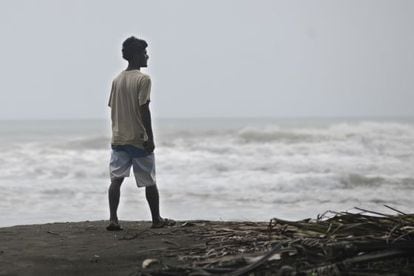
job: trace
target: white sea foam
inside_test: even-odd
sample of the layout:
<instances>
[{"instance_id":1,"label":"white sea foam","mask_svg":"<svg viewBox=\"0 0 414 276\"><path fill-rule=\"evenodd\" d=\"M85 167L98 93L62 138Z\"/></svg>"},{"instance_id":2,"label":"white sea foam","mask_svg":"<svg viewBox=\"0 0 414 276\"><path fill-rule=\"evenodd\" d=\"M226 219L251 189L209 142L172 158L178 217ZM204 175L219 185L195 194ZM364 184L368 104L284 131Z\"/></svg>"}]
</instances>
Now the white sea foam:
<instances>
[{"instance_id":1,"label":"white sea foam","mask_svg":"<svg viewBox=\"0 0 414 276\"><path fill-rule=\"evenodd\" d=\"M157 177L161 193L163 210L170 216L180 219L237 219L266 220L275 216L294 219L315 215L329 209L343 210L358 206L381 209L383 204L389 204L408 212L414 207L412 200L414 185L414 123L407 121L380 122L376 121L291 122L287 121L262 121L258 122L230 121L183 120L157 123L156 140ZM28 122L17 125L1 125L0 185L3 199L0 203L1 225L87 219L101 219L107 216L106 190L108 185L109 133L102 122L81 122L68 124L60 123L37 122L38 129ZM149 214L142 191L135 188L134 181L130 178L123 189L119 216L124 219L149 219Z\"/></svg>"}]
</instances>

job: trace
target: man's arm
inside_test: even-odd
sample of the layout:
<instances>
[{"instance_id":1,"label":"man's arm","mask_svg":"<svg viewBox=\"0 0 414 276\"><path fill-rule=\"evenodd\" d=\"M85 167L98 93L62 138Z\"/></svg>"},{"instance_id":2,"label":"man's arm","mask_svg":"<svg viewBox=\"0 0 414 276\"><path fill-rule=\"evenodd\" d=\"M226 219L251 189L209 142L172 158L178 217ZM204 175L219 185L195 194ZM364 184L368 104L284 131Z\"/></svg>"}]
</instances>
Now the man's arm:
<instances>
[{"instance_id":1,"label":"man's arm","mask_svg":"<svg viewBox=\"0 0 414 276\"><path fill-rule=\"evenodd\" d=\"M148 139L144 144L144 149L150 153L152 153L153 152L155 147L154 142L152 127L151 116L149 105L149 100L148 102L140 106L139 108L143 124L147 134L148 138Z\"/></svg>"}]
</instances>

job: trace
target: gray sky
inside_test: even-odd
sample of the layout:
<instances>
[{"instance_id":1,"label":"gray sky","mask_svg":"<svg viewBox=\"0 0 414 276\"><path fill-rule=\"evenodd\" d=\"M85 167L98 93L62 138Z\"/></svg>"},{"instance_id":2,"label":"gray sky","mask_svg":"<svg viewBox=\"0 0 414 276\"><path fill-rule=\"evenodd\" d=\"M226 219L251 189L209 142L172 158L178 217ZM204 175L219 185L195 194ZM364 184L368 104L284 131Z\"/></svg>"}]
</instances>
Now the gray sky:
<instances>
[{"instance_id":1,"label":"gray sky","mask_svg":"<svg viewBox=\"0 0 414 276\"><path fill-rule=\"evenodd\" d=\"M104 118L108 116L107 101L112 78L127 66L120 53L121 43L127 36L134 35L149 41L149 68L143 70L151 75L153 81L152 108L155 117L254 117L261 116L284 117L322 116L414 116L414 1L348 0L259 1L223 0L193 1L108 1L6 0L0 2L0 72L1 78L0 101L0 119Z\"/></svg>"}]
</instances>

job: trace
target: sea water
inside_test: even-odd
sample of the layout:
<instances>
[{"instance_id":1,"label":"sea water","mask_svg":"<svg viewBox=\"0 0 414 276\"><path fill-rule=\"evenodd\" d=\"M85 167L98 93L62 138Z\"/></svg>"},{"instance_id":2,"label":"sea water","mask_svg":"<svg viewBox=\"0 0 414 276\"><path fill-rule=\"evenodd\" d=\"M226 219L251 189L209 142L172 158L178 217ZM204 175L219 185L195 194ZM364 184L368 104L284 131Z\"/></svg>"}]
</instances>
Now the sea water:
<instances>
[{"instance_id":1,"label":"sea water","mask_svg":"<svg viewBox=\"0 0 414 276\"><path fill-rule=\"evenodd\" d=\"M351 211L356 207L391 213L384 205L388 205L407 213L414 212L414 121L410 119L223 119L162 119L154 121L156 165L162 215L179 220L196 219L219 220L268 220L274 217L293 220L316 216L328 210ZM65 221L98 220L107 219L109 215L107 197L109 182L108 166L110 155L110 123L104 120L46 120L42 121L0 121L0 226ZM122 186L119 216L121 220L150 220L150 215L144 190L136 188L134 177L125 180Z\"/></svg>"}]
</instances>

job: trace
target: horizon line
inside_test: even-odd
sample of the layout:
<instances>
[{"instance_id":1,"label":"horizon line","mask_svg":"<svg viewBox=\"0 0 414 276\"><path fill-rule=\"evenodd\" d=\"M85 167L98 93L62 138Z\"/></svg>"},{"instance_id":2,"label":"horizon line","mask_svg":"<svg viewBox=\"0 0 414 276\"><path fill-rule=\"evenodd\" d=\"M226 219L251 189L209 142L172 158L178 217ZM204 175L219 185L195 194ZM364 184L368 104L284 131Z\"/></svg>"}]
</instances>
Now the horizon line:
<instances>
[{"instance_id":1,"label":"horizon line","mask_svg":"<svg viewBox=\"0 0 414 276\"><path fill-rule=\"evenodd\" d=\"M200 119L198 120L219 119L229 120L236 119L259 119L271 119L278 120L289 119L293 120L298 119L414 119L414 115L357 115L335 116L330 116L315 115L311 116L200 116L186 117L182 116L166 117L162 116L158 117L153 117L154 120L189 120ZM105 120L110 121L110 118L102 117L82 117L74 118L64 117L62 118L0 118L0 121L66 121L99 120Z\"/></svg>"}]
</instances>

